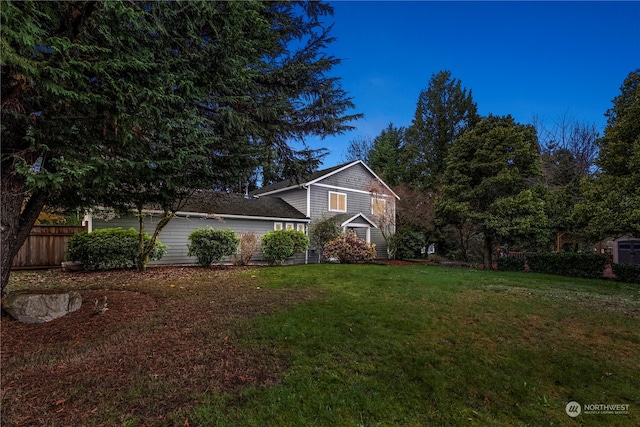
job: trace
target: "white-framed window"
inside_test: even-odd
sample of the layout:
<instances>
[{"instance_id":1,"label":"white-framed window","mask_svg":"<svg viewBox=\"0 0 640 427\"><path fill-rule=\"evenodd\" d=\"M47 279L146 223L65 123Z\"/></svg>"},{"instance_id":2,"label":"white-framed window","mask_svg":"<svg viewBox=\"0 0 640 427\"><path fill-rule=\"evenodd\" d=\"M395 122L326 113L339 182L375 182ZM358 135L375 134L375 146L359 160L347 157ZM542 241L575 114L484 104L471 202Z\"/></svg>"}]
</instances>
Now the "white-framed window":
<instances>
[{"instance_id":1,"label":"white-framed window","mask_svg":"<svg viewBox=\"0 0 640 427\"><path fill-rule=\"evenodd\" d=\"M280 222L275 222L274 225L274 230L277 231L282 230L283 228L283 224Z\"/></svg>"},{"instance_id":2,"label":"white-framed window","mask_svg":"<svg viewBox=\"0 0 640 427\"><path fill-rule=\"evenodd\" d=\"M372 210L371 208L371 213L374 215L380 216L384 216L386 211L386 199L377 197L372 197L371 204Z\"/></svg>"},{"instance_id":3,"label":"white-framed window","mask_svg":"<svg viewBox=\"0 0 640 427\"><path fill-rule=\"evenodd\" d=\"M292 223L286 223L286 230L294 230L294 224Z\"/></svg>"},{"instance_id":4,"label":"white-framed window","mask_svg":"<svg viewBox=\"0 0 640 427\"><path fill-rule=\"evenodd\" d=\"M340 212L347 212L347 197L346 193L329 192L329 211Z\"/></svg>"},{"instance_id":5,"label":"white-framed window","mask_svg":"<svg viewBox=\"0 0 640 427\"><path fill-rule=\"evenodd\" d=\"M305 231L305 224L301 223L298 223L297 226L297 231L304 233Z\"/></svg>"}]
</instances>

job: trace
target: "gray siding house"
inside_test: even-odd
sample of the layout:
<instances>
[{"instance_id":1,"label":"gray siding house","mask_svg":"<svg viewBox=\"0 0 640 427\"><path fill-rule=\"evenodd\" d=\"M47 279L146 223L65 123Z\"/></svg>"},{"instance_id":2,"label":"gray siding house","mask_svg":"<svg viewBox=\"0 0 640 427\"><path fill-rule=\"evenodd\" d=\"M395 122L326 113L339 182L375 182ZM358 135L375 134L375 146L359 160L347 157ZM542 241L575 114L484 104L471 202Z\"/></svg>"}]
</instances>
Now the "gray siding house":
<instances>
[{"instance_id":1,"label":"gray siding house","mask_svg":"<svg viewBox=\"0 0 640 427\"><path fill-rule=\"evenodd\" d=\"M169 246L167 254L160 260L149 264L195 264L195 258L187 255L188 235L197 228L210 226L221 229L231 229L237 232L253 232L260 236L269 231L281 229L295 229L308 233L310 223L315 220L334 216L345 231L354 231L361 238L376 245L377 258L386 258L387 254L381 226L394 230L395 216L395 203L398 197L372 170L361 161L355 161L316 172L306 177L281 182L267 186L248 195L201 191L197 192L160 233L159 239ZM88 216L87 225L89 230L118 227L125 228L138 228L137 218L132 216L101 219ZM321 255L313 247L305 253L293 256L284 263L318 263ZM154 229L160 213L148 209L145 219L145 230L150 231ZM259 263L264 260L259 252L251 261Z\"/></svg>"}]
</instances>

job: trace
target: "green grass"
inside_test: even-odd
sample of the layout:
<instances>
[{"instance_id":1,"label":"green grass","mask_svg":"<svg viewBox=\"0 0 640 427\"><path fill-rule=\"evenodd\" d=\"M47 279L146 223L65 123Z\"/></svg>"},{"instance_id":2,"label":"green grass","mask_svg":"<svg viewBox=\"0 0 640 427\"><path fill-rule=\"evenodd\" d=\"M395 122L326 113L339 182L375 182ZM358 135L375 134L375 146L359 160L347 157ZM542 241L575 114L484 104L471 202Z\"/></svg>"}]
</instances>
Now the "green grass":
<instances>
[{"instance_id":1,"label":"green grass","mask_svg":"<svg viewBox=\"0 0 640 427\"><path fill-rule=\"evenodd\" d=\"M211 393L200 397L202 403L187 415L192 425L245 426L421 426L470 425L474 426L605 425L640 425L640 287L618 283L522 273L503 273L421 266L417 267L315 265L253 270L263 288L288 290L314 289L318 297L278 313L247 321L239 335L245 348L270 348L286 356L291 364L279 384L266 387L248 387L225 393ZM567 416L564 407L571 399L583 404L629 404L629 415L581 415L575 419Z\"/></svg>"}]
</instances>

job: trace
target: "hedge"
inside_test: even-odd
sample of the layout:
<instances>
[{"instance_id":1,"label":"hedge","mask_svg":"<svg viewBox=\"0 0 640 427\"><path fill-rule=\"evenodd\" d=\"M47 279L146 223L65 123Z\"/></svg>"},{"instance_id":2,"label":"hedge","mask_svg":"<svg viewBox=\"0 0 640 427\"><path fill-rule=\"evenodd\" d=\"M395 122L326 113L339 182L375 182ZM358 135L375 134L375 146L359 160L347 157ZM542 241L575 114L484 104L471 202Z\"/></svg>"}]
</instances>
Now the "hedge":
<instances>
[{"instance_id":1,"label":"hedge","mask_svg":"<svg viewBox=\"0 0 640 427\"><path fill-rule=\"evenodd\" d=\"M139 232L132 228L127 230L119 228L98 229L91 232L80 232L73 235L68 242L66 258L70 261L77 261L82 263L84 268L88 270L104 270L128 268L135 268L139 249ZM157 240L149 260L157 260L166 254L167 246ZM149 242L152 238L145 232L143 236L145 242Z\"/></svg>"},{"instance_id":2,"label":"hedge","mask_svg":"<svg viewBox=\"0 0 640 427\"><path fill-rule=\"evenodd\" d=\"M523 257L508 256L504 257L499 257L496 261L498 271L512 271L521 272L525 271L525 260Z\"/></svg>"},{"instance_id":3,"label":"hedge","mask_svg":"<svg viewBox=\"0 0 640 427\"><path fill-rule=\"evenodd\" d=\"M551 274L574 277L589 278L602 278L607 262L606 256L594 254L567 252L559 253L542 253L527 256L526 260L531 272Z\"/></svg>"},{"instance_id":4,"label":"hedge","mask_svg":"<svg viewBox=\"0 0 640 427\"><path fill-rule=\"evenodd\" d=\"M612 270L615 276L617 281L625 282L630 283L636 283L640 284L640 265L626 264L612 264Z\"/></svg>"}]
</instances>

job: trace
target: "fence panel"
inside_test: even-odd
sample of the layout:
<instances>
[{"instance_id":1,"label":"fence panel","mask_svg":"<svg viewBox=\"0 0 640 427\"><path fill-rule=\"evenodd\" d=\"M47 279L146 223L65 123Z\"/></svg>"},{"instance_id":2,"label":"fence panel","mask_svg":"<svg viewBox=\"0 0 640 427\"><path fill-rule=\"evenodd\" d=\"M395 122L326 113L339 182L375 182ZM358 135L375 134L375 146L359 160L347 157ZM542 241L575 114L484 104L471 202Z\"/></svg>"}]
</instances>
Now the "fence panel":
<instances>
[{"instance_id":1,"label":"fence panel","mask_svg":"<svg viewBox=\"0 0 640 427\"><path fill-rule=\"evenodd\" d=\"M61 263L64 259L68 241L77 232L85 231L87 227L79 226L34 226L31 231L29 236L13 260L12 269L44 268L51 267L59 267Z\"/></svg>"}]
</instances>

